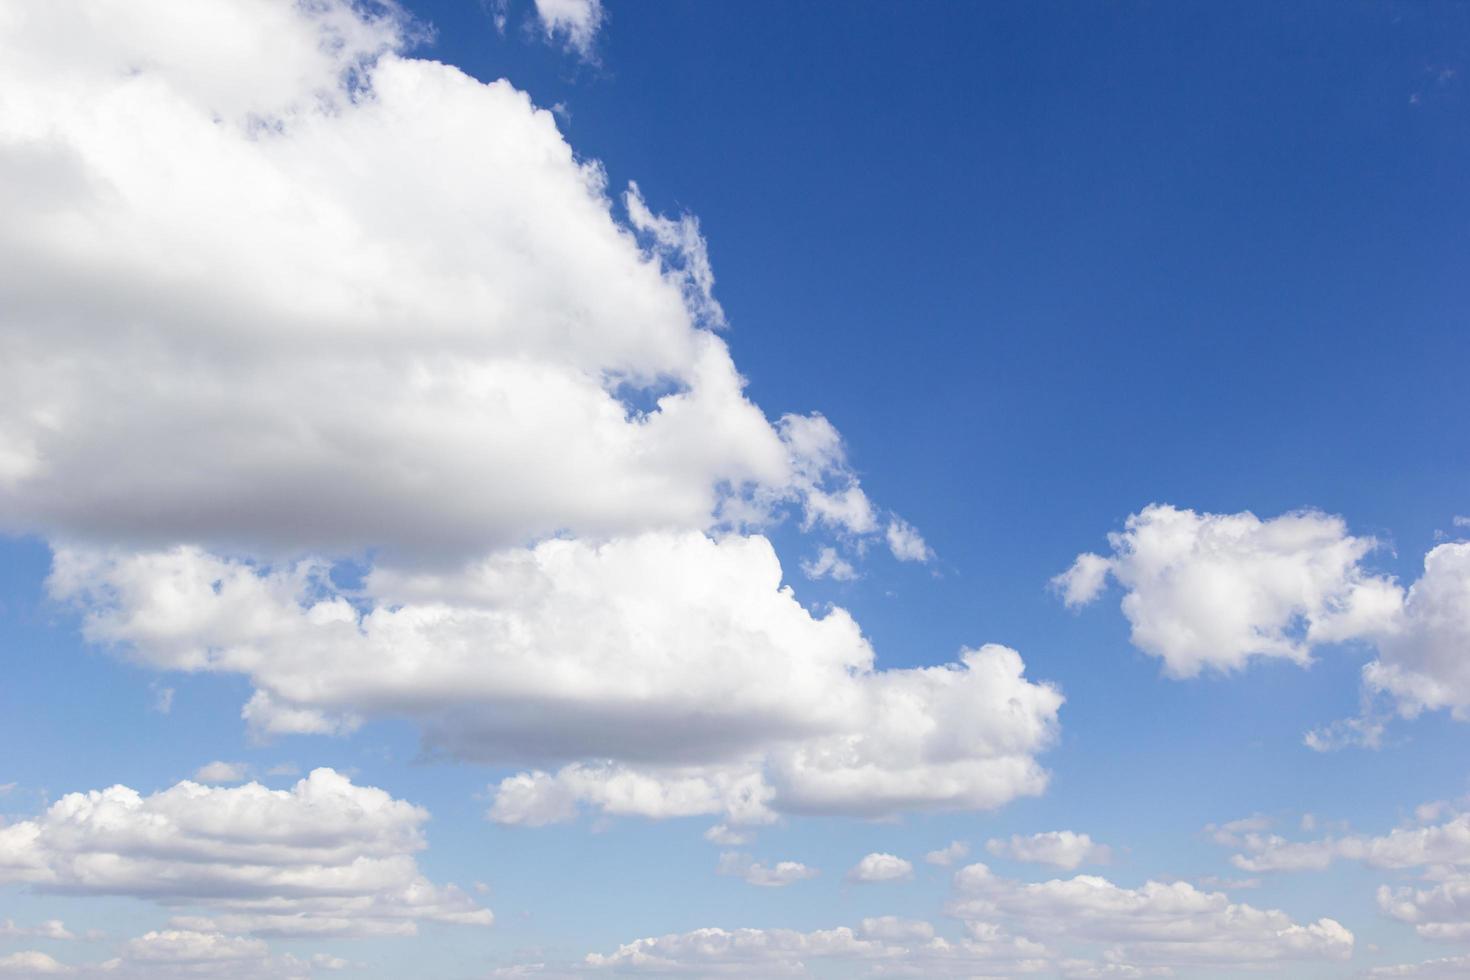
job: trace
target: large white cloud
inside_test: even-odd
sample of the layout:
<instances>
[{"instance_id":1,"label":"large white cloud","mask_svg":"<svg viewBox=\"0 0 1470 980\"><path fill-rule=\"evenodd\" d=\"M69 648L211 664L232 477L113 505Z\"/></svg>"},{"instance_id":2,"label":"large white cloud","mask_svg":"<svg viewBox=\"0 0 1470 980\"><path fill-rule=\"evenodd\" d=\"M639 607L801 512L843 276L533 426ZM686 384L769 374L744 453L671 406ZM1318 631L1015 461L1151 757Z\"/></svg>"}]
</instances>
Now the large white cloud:
<instances>
[{"instance_id":1,"label":"large white cloud","mask_svg":"<svg viewBox=\"0 0 1470 980\"><path fill-rule=\"evenodd\" d=\"M1025 679L1015 653L986 647L945 668L882 671L845 611L814 616L797 604L759 527L796 510L803 528L855 556L884 532L899 559L930 556L919 532L866 498L835 428L819 414L770 420L749 400L723 341L709 258L694 218L658 216L631 187L620 222L597 163L578 159L549 115L504 81L485 85L446 65L404 56L415 29L390 7L372 15L341 0L204 0L180 18L162 0L62 2L0 16L0 186L10 189L0 263L0 527L46 535L57 551L51 589L86 612L88 636L158 669L244 673L258 690L244 712L257 733L346 732L367 718L411 717L435 746L467 759L576 767L527 772L494 810L508 819L539 823L584 802L618 812L729 812L733 819L769 819L769 810L886 814L913 807L992 807L1046 785L1035 755L1053 740L1059 695ZM372 563L362 590L336 588L329 569L344 556Z\"/></svg>"},{"instance_id":2,"label":"large white cloud","mask_svg":"<svg viewBox=\"0 0 1470 980\"><path fill-rule=\"evenodd\" d=\"M612 534L663 526L708 527L731 494L758 487L766 501L810 490L823 516L875 530L864 496L846 475L825 486L837 439L823 419L791 420L796 447L746 399L724 343L695 321L709 305L686 302L689 281L710 282L697 231L678 239L631 194L628 201L652 251L615 220L598 165L577 159L548 114L504 81L485 85L446 65L399 56L408 28L393 14L368 19L344 1L202 0L182 19L165 0L62 2L9 8L0 21L0 179L6 216L0 247L0 524L70 538L211 544L297 553L305 548L460 556L557 532ZM667 269L658 254L695 253Z\"/></svg>"},{"instance_id":3,"label":"large white cloud","mask_svg":"<svg viewBox=\"0 0 1470 980\"><path fill-rule=\"evenodd\" d=\"M329 769L317 769L289 790L273 791L254 783L232 788L210 787L186 781L146 797L125 786L63 796L37 817L0 826L0 883L25 884L42 891L94 895L124 895L153 900L178 909L186 932L212 932L218 928L261 935L346 935L413 934L423 920L488 926L493 916L456 888L435 886L420 873L413 854L424 847L422 828L428 813L377 788L358 786Z\"/></svg>"},{"instance_id":4,"label":"large white cloud","mask_svg":"<svg viewBox=\"0 0 1470 980\"><path fill-rule=\"evenodd\" d=\"M1071 941L1109 944L1116 961L1123 964L1176 966L1235 965L1263 965L1290 959L1345 959L1353 952L1353 933L1328 917L1305 925L1294 923L1283 911L1259 909L1231 901L1224 893L1202 891L1187 883L1149 881L1136 888L1126 888L1101 877L1088 875L1030 883L999 877L981 863L962 868L954 877L958 895L950 911L964 919L985 923L1001 921L1045 941Z\"/></svg>"},{"instance_id":5,"label":"large white cloud","mask_svg":"<svg viewBox=\"0 0 1470 980\"><path fill-rule=\"evenodd\" d=\"M955 666L875 671L873 652L850 617L839 608L814 618L781 583L781 566L765 538L732 536L717 540L695 531L618 539L599 546L561 538L495 555L456 575L375 569L355 596L341 595L317 564L266 570L188 548L117 555L59 550L51 589L89 608L86 635L161 669L245 673L258 688L244 713L263 732L341 731L364 717L413 717L437 745L468 759L568 762L557 774L538 771L506 780L492 814L503 822L536 824L567 818L581 802L613 812L665 816L728 812L735 820L763 820L764 811L888 813L907 808L988 808L1043 789L1047 778L1034 757L1053 740L1060 694L1025 678L1020 656L1000 646L965 652Z\"/></svg>"}]
</instances>

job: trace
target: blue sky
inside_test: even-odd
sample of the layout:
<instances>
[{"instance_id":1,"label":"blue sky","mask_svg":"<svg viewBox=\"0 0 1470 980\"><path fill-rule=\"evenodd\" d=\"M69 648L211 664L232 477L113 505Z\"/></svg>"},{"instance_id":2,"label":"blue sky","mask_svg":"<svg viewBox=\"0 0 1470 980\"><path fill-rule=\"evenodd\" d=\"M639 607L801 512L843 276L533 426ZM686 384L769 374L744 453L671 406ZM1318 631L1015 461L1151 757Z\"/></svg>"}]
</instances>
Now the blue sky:
<instances>
[{"instance_id":1,"label":"blue sky","mask_svg":"<svg viewBox=\"0 0 1470 980\"><path fill-rule=\"evenodd\" d=\"M564 976L1459 976L1470 970L1470 671L1470 532L1465 415L1469 11L1452 4L727 4L445 0L396 8L211 0L183 20L163 2L0 3L0 423L0 740L0 976Z\"/></svg>"}]
</instances>

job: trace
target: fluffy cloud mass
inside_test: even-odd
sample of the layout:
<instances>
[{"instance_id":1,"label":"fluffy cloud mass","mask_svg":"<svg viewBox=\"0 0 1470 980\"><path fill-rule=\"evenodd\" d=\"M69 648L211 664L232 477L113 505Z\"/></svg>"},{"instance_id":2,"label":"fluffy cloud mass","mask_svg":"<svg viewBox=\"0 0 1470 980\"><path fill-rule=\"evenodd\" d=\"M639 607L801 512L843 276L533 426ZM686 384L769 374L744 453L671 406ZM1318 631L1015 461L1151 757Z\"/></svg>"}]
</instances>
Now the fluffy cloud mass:
<instances>
[{"instance_id":1,"label":"fluffy cloud mass","mask_svg":"<svg viewBox=\"0 0 1470 980\"><path fill-rule=\"evenodd\" d=\"M1470 541L1440 543L1425 556L1423 575L1406 589L1389 576L1369 573L1362 562L1377 546L1375 539L1350 535L1342 518L1309 511L1263 520L1252 514L1203 514L1164 505L1152 505L1127 519L1124 531L1109 535L1112 555L1084 554L1052 582L1069 607L1084 605L1100 596L1110 576L1125 589L1122 607L1137 647L1161 659L1168 676L1191 677L1206 669L1227 671L1243 667L1253 657L1278 657L1305 665L1318 645L1358 640L1375 646L1378 657L1364 668L1364 691L1369 698L1385 695L1402 715L1412 716L1426 709L1448 708L1458 717L1470 716L1470 662L1462 655L1470 645ZM1377 744L1383 723L1368 710L1361 716L1308 735L1308 744L1321 750L1346 743Z\"/></svg>"},{"instance_id":2,"label":"fluffy cloud mass","mask_svg":"<svg viewBox=\"0 0 1470 980\"><path fill-rule=\"evenodd\" d=\"M1174 677L1193 677L1206 668L1226 671L1243 667L1251 657L1277 657L1307 663L1313 644L1346 639L1377 623L1396 605L1397 595L1392 582L1363 573L1359 562L1377 543L1348 535L1342 519L1312 512L1294 513L1264 521L1249 513L1227 515L1201 514L1164 505L1153 505L1127 519L1124 531L1109 534L1112 556L1085 554L1054 581L1069 607L1089 603L1100 594L1109 575L1126 589L1122 609L1132 627L1132 642L1142 650L1163 660L1165 672Z\"/></svg>"},{"instance_id":3,"label":"fluffy cloud mass","mask_svg":"<svg viewBox=\"0 0 1470 980\"><path fill-rule=\"evenodd\" d=\"M436 749L473 760L535 767L501 786L491 815L506 822L547 823L585 806L650 816L714 812L753 823L779 812L888 814L908 808L989 808L1045 787L1036 755L1053 741L1060 695L1025 678L1019 655L996 646L967 651L946 667L881 671L854 621L839 608L814 616L795 600L761 528L791 516L831 554L822 574L857 574L850 561L881 539L901 561L927 561L932 551L915 528L872 504L853 475L840 434L821 414L768 419L747 397L723 339L708 253L692 216L662 217L632 187L615 203L597 163L577 158L548 114L503 80L486 85L449 66L407 56L418 30L394 8L268 0L206 0L179 19L162 0L40 5L0 17L0 333L0 528L46 535L56 551L50 590L84 614L88 637L157 670L241 673L256 687L244 714L255 733L342 733L376 717L409 717ZM601 21L598 3L540 4L544 25L579 47ZM367 571L360 587L340 587L334 573L344 559Z\"/></svg>"},{"instance_id":4,"label":"fluffy cloud mass","mask_svg":"<svg viewBox=\"0 0 1470 980\"><path fill-rule=\"evenodd\" d=\"M667 816L725 813L745 823L769 819L768 807L787 812L850 812L879 815L907 808L988 808L1043 789L1047 777L1033 757L1053 740L1060 694L1025 678L1019 655L998 645L964 652L958 665L881 672L855 623L840 609L816 619L780 584L781 566L766 539L685 532L620 539L598 546L562 538L494 556L459 575L374 569L357 596L341 595L318 564L266 570L189 548L112 557L64 550L57 552L52 591L90 609L85 633L159 669L245 673L258 688L244 714L262 732L327 732L351 729L362 717L405 716L418 720L430 741L463 757L485 761L596 759L510 778L501 787L491 816L505 823L539 824L569 818L582 803L615 813Z\"/></svg>"},{"instance_id":5,"label":"fluffy cloud mass","mask_svg":"<svg viewBox=\"0 0 1470 980\"><path fill-rule=\"evenodd\" d=\"M456 888L434 886L419 872L413 853L425 847L421 827L429 814L376 788L357 786L330 769L318 769L287 791L273 791L254 783L232 788L209 787L186 781L146 797L124 786L64 796L35 818L0 826L0 883L25 884L37 890L70 894L134 896L204 913L179 920L191 931L213 932L215 927L261 935L348 935L413 934L423 920L488 926L493 916Z\"/></svg>"}]
</instances>

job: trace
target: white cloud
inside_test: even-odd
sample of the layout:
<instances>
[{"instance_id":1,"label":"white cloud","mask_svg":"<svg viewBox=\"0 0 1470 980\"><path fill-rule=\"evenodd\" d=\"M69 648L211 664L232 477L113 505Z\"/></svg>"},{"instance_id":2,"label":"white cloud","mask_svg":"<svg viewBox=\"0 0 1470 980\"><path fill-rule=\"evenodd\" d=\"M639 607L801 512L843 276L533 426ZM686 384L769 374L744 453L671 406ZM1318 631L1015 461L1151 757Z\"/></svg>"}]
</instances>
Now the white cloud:
<instances>
[{"instance_id":1,"label":"white cloud","mask_svg":"<svg viewBox=\"0 0 1470 980\"><path fill-rule=\"evenodd\" d=\"M1373 868L1396 871L1417 869L1426 886L1380 886L1377 896L1381 910L1390 917L1412 924L1420 935L1430 940L1455 941L1470 940L1470 813L1453 814L1439 823L1432 822L1446 816L1446 804L1433 804L1415 809L1420 825L1400 826L1383 835L1345 834L1304 841L1291 841L1277 835L1251 834L1232 842L1243 850L1231 858L1236 867L1253 872L1322 871L1338 861L1354 861Z\"/></svg>"},{"instance_id":2,"label":"white cloud","mask_svg":"<svg viewBox=\"0 0 1470 980\"><path fill-rule=\"evenodd\" d=\"M711 527L732 502L748 517L754 488L767 505L811 490L813 513L873 531L851 473L833 473L841 444L825 419L790 419L779 432L747 399L723 341L696 325L686 286L711 282L693 224L681 219L675 244L645 207L632 228L615 221L598 165L578 160L550 116L505 82L482 84L446 65L396 56L406 29L394 18L365 20L344 0L311 3L203 0L189 20L171 16L167 0L60 1L0 25L0 183L15 190L1 234L0 509L8 528L75 540L197 544L280 554L306 549L448 560L554 533L609 535L665 527ZM652 237L653 255L639 248L635 226ZM413 187L413 208L401 207L403 186Z\"/></svg>"},{"instance_id":3,"label":"white cloud","mask_svg":"<svg viewBox=\"0 0 1470 980\"><path fill-rule=\"evenodd\" d=\"M548 40L558 41L585 60L593 60L596 36L606 16L600 0L535 0L536 13L543 32Z\"/></svg>"},{"instance_id":4,"label":"white cloud","mask_svg":"<svg viewBox=\"0 0 1470 980\"><path fill-rule=\"evenodd\" d=\"M301 956L293 954L274 955L263 940L205 930L168 928L152 931L123 943L116 957L82 971L88 976L137 979L203 977L213 980L266 980L270 978L307 978L322 970L331 971L343 969L351 965L348 961L323 953Z\"/></svg>"},{"instance_id":5,"label":"white cloud","mask_svg":"<svg viewBox=\"0 0 1470 980\"><path fill-rule=\"evenodd\" d=\"M806 932L783 929L732 929L708 928L633 941L608 954L591 953L584 959L587 968L622 973L671 974L693 976L809 976L807 962L838 964L869 974L909 976L995 976L1034 973L1048 965L1046 948L1039 944L992 928L958 941L938 938L929 923L885 917L865 919L858 931L847 927Z\"/></svg>"},{"instance_id":6,"label":"white cloud","mask_svg":"<svg viewBox=\"0 0 1470 980\"><path fill-rule=\"evenodd\" d=\"M1412 716L1423 710L1447 708L1460 720L1470 719L1470 664L1464 654L1470 647L1470 541L1438 545L1425 556L1423 574L1408 590L1399 615L1376 636L1380 657L1364 669L1365 685L1371 690L1387 693L1395 699L1402 714Z\"/></svg>"},{"instance_id":7,"label":"white cloud","mask_svg":"<svg viewBox=\"0 0 1470 980\"><path fill-rule=\"evenodd\" d=\"M1065 830L1039 833L1028 836L1013 835L1008 839L990 839L986 846L988 853L998 857L1007 857L1017 861L1044 864L1066 870L1073 870L1084 864L1107 864L1111 859L1111 852L1107 846L1094 843L1089 835Z\"/></svg>"},{"instance_id":8,"label":"white cloud","mask_svg":"<svg viewBox=\"0 0 1470 980\"><path fill-rule=\"evenodd\" d=\"M1059 693L1025 679L1019 655L998 646L963 652L953 666L883 671L846 611L815 617L797 603L760 528L796 509L807 531L848 542L883 532L835 427L820 414L769 419L750 400L722 339L707 250L693 219L656 216L632 187L619 222L600 165L575 155L551 116L506 82L483 84L444 64L402 56L414 29L394 13L370 18L345 0L201 0L181 19L166 0L59 0L0 27L0 518L53 544L52 594L79 605L88 637L157 670L244 674L257 690L243 712L256 735L347 732L368 718L410 718L432 746L462 758L537 767L506 782L491 812L527 824L563 818L584 804L623 814L719 813L745 822L788 811L885 815L908 809L993 807L1046 786L1036 755L1054 741ZM540 6L547 28L589 49L599 4ZM333 561L374 558L361 590L332 584Z\"/></svg>"},{"instance_id":9,"label":"white cloud","mask_svg":"<svg viewBox=\"0 0 1470 980\"><path fill-rule=\"evenodd\" d=\"M769 865L757 861L747 854L728 852L721 855L717 870L720 875L738 877L750 884L763 887L781 887L818 876L819 871L799 862L782 861Z\"/></svg>"},{"instance_id":10,"label":"white cloud","mask_svg":"<svg viewBox=\"0 0 1470 980\"><path fill-rule=\"evenodd\" d=\"M860 883L874 883L910 879L913 875L913 867L910 862L891 854L883 853L870 853L862 858L846 875L848 881Z\"/></svg>"},{"instance_id":11,"label":"white cloud","mask_svg":"<svg viewBox=\"0 0 1470 980\"><path fill-rule=\"evenodd\" d=\"M801 569L808 578L815 580L829 578L839 581L852 581L859 577L854 566L842 558L834 548L829 546L820 549L815 559L801 562Z\"/></svg>"},{"instance_id":12,"label":"white cloud","mask_svg":"<svg viewBox=\"0 0 1470 980\"><path fill-rule=\"evenodd\" d=\"M40 951L21 951L0 956L0 976L18 976L27 977L61 975L73 972L71 968Z\"/></svg>"},{"instance_id":13,"label":"white cloud","mask_svg":"<svg viewBox=\"0 0 1470 980\"><path fill-rule=\"evenodd\" d=\"M1377 901L1383 913L1396 920L1413 925L1416 933L1423 938L1434 941L1451 942L1470 942L1470 871L1439 872L1441 879L1424 887L1382 885L1377 892Z\"/></svg>"},{"instance_id":14,"label":"white cloud","mask_svg":"<svg viewBox=\"0 0 1470 980\"><path fill-rule=\"evenodd\" d=\"M987 808L1044 788L1046 776L1033 757L1053 739L1060 694L1025 679L1020 656L1000 646L965 652L954 667L878 671L855 622L839 608L816 620L780 583L780 565L765 538L711 538L691 532L616 540L600 547L562 539L492 557L459 576L374 569L352 605L314 564L271 571L186 549L117 557L59 551L51 581L54 595L81 600L90 611L84 631L95 642L122 645L132 656L161 669L245 672L259 691L244 710L252 726L262 732L346 731L361 717L414 717L432 743L471 759L590 759L560 771L512 777L493 813L507 822L542 823L571 816L578 801L616 812L663 816L729 812L769 804L782 811L884 813L913 808Z\"/></svg>"},{"instance_id":15,"label":"white cloud","mask_svg":"<svg viewBox=\"0 0 1470 980\"><path fill-rule=\"evenodd\" d=\"M1118 963L1136 965L1262 965L1289 959L1347 959L1353 950L1353 935L1335 920L1324 918L1305 926L1293 923L1285 913L1232 902L1224 893L1201 891L1184 882L1163 883L1150 881L1135 889L1123 888L1104 878L1086 875L1031 884L999 877L981 863L955 873L959 897L949 911L963 919L983 923L1006 921L1039 938L1112 944Z\"/></svg>"},{"instance_id":16,"label":"white cloud","mask_svg":"<svg viewBox=\"0 0 1470 980\"><path fill-rule=\"evenodd\" d=\"M187 781L146 797L124 786L64 796L37 817L0 827L0 882L27 884L40 891L103 895L127 895L201 909L223 929L260 935L413 934L420 920L488 925L492 916L456 888L433 886L418 870L413 854L424 846L421 826L429 814L376 788L356 786L330 769L317 769L288 791L273 791L254 783L232 788L207 787ZM182 917L180 929L209 932L202 919Z\"/></svg>"},{"instance_id":17,"label":"white cloud","mask_svg":"<svg viewBox=\"0 0 1470 980\"><path fill-rule=\"evenodd\" d=\"M1051 585L1060 592L1067 608L1076 608L1091 602L1098 596L1106 585L1107 577L1113 566L1108 559L1093 553L1079 554L1069 569L1053 578Z\"/></svg>"},{"instance_id":18,"label":"white cloud","mask_svg":"<svg viewBox=\"0 0 1470 980\"><path fill-rule=\"evenodd\" d=\"M199 768L194 775L195 781L207 784L232 784L246 781L249 777L250 766L245 763L220 761L216 760Z\"/></svg>"},{"instance_id":19,"label":"white cloud","mask_svg":"<svg viewBox=\"0 0 1470 980\"><path fill-rule=\"evenodd\" d=\"M892 554L901 561L928 561L932 556L932 552L918 531L908 523L898 518L892 518L887 526L885 534L888 545Z\"/></svg>"},{"instance_id":20,"label":"white cloud","mask_svg":"<svg viewBox=\"0 0 1470 980\"><path fill-rule=\"evenodd\" d=\"M858 932L863 938L895 942L927 941L934 937L935 929L930 923L920 920L909 919L893 916L865 917L861 922Z\"/></svg>"},{"instance_id":21,"label":"white cloud","mask_svg":"<svg viewBox=\"0 0 1470 980\"><path fill-rule=\"evenodd\" d=\"M1242 668L1252 657L1275 657L1306 664L1314 645L1362 636L1390 619L1400 602L1399 589L1391 580L1364 573L1360 561L1378 544L1372 539L1349 536L1342 519L1312 511L1295 512L1264 521L1251 514L1201 514L1164 505L1152 505L1127 519L1124 531L1110 534L1111 557L1085 554L1054 581L1070 607L1090 602L1098 596L1109 574L1127 590L1121 606L1131 625L1134 646L1163 660L1167 675L1192 678L1205 668L1226 671Z\"/></svg>"},{"instance_id":22,"label":"white cloud","mask_svg":"<svg viewBox=\"0 0 1470 980\"><path fill-rule=\"evenodd\" d=\"M1324 869L1336 860L1358 861L1375 868L1399 870L1421 866L1432 867L1462 866L1470 871L1470 812L1455 815L1441 823L1431 823L1443 814L1443 805L1421 808L1420 820L1427 821L1429 825L1397 827L1385 835L1375 836L1355 834L1325 837L1317 840L1294 842L1273 834L1249 833L1242 838L1222 841L1245 851L1232 857L1232 862L1244 871L1257 872Z\"/></svg>"},{"instance_id":23,"label":"white cloud","mask_svg":"<svg viewBox=\"0 0 1470 980\"><path fill-rule=\"evenodd\" d=\"M752 838L750 833L743 831L738 831L722 823L710 827L703 835L705 840L723 847L738 847L749 843Z\"/></svg>"},{"instance_id":24,"label":"white cloud","mask_svg":"<svg viewBox=\"0 0 1470 980\"><path fill-rule=\"evenodd\" d=\"M1377 748L1391 712L1410 718L1425 710L1448 709L1458 719L1470 718L1470 664L1462 654L1470 643L1470 542L1444 542L1426 553L1423 575L1406 590L1390 577L1367 573L1361 562L1378 544L1373 538L1350 536L1342 519L1308 510L1262 521L1253 514L1201 514L1164 505L1152 505L1127 519L1124 532L1110 534L1111 557L1085 554L1053 582L1070 607L1095 600L1109 574L1127 590L1121 605L1137 647L1163 660L1166 675L1189 678L1204 669L1234 670L1256 657L1280 657L1305 665L1317 645L1357 640L1376 645L1378 657L1364 668L1361 714L1307 732L1303 743L1316 751L1327 751L1350 745Z\"/></svg>"},{"instance_id":25,"label":"white cloud","mask_svg":"<svg viewBox=\"0 0 1470 980\"><path fill-rule=\"evenodd\" d=\"M69 931L61 920L55 919L44 921L38 925L30 927L18 926L10 919L0 920L0 938L8 939L33 937L55 940L75 940L75 935Z\"/></svg>"},{"instance_id":26,"label":"white cloud","mask_svg":"<svg viewBox=\"0 0 1470 980\"><path fill-rule=\"evenodd\" d=\"M924 859L927 864L942 867L947 867L966 857L970 852L970 844L960 841L954 841L942 848L926 853Z\"/></svg>"}]
</instances>

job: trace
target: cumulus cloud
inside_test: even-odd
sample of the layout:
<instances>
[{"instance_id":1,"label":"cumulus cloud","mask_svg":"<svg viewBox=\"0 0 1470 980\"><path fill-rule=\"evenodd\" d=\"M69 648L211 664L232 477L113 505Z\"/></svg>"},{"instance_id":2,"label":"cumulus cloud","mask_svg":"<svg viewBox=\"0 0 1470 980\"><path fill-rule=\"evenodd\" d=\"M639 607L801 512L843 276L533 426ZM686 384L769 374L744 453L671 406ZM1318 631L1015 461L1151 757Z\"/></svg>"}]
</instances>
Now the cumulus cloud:
<instances>
[{"instance_id":1,"label":"cumulus cloud","mask_svg":"<svg viewBox=\"0 0 1470 980\"><path fill-rule=\"evenodd\" d=\"M1328 917L1306 925L1296 924L1283 912L1234 903L1223 893L1201 891L1186 882L1163 883L1151 881L1130 890L1098 876L1081 875L1070 879L1028 883L999 877L981 863L962 868L955 876L957 896L949 911L965 920L980 923L1006 922L1042 940L1110 943L1119 964L1174 966L1226 965L1247 966L1297 959L1347 959L1355 943L1351 932Z\"/></svg>"},{"instance_id":2,"label":"cumulus cloud","mask_svg":"<svg viewBox=\"0 0 1470 980\"><path fill-rule=\"evenodd\" d=\"M207 0L187 22L171 18L164 0L86 4L64 0L0 26L0 172L16 194L0 237L0 296L5 297L0 379L0 517L8 528L77 540L207 544L232 549L464 556L554 533L613 534L659 527L709 527L732 496L758 487L767 502L811 489L816 513L872 531L862 494L849 473L824 490L841 443L826 420L793 418L779 431L747 400L724 343L697 323L685 287L711 283L693 224L675 221L676 234L639 202L631 228L615 220L598 164L578 160L548 114L504 81L484 85L443 64L399 56L411 36L398 16L369 17L343 0L311 4ZM401 187L412 186L414 207L401 207Z\"/></svg>"},{"instance_id":3,"label":"cumulus cloud","mask_svg":"<svg viewBox=\"0 0 1470 980\"><path fill-rule=\"evenodd\" d=\"M0 883L25 884L39 891L71 894L135 896L178 908L198 908L207 918L183 916L180 927L192 932L249 932L258 936L414 934L422 920L488 926L493 917L456 888L435 886L420 873L413 855L425 846L421 828L429 814L376 788L358 786L329 769L317 769L289 790L271 790L254 783L232 788L209 787L186 781L146 797L125 786L63 796L37 817L0 826Z\"/></svg>"},{"instance_id":4,"label":"cumulus cloud","mask_svg":"<svg viewBox=\"0 0 1470 980\"><path fill-rule=\"evenodd\" d=\"M1458 719L1470 718L1470 668L1462 653L1470 644L1470 542L1446 542L1426 553L1423 575L1406 589L1389 576L1371 574L1362 562L1379 545L1373 538L1351 536L1341 518L1307 510L1262 520L1250 513L1202 514L1165 505L1152 505L1127 519L1124 530L1109 535L1112 555L1083 554L1052 583L1070 607L1096 600L1110 576L1126 590L1121 604L1137 647L1162 659L1166 675L1190 678L1205 669L1231 671L1258 657L1275 657L1306 664L1317 645L1358 640L1376 646L1377 657L1364 667L1361 714L1308 731L1303 742L1316 751L1328 751L1346 746L1379 747L1391 714L1412 717L1425 710L1448 709Z\"/></svg>"},{"instance_id":5,"label":"cumulus cloud","mask_svg":"<svg viewBox=\"0 0 1470 980\"><path fill-rule=\"evenodd\" d=\"M535 0L536 13L541 29L548 40L559 42L585 60L592 60L594 56L594 42L605 18L605 13L600 0Z\"/></svg>"},{"instance_id":6,"label":"cumulus cloud","mask_svg":"<svg viewBox=\"0 0 1470 980\"><path fill-rule=\"evenodd\" d=\"M1253 514L1202 514L1165 505L1152 505L1126 519L1124 531L1110 534L1111 556L1085 554L1053 582L1071 607L1096 600L1109 575L1126 590L1121 607L1131 626L1134 646L1162 660L1167 675L1191 678L1207 668L1222 671L1241 669L1252 657L1281 658L1305 665L1314 645L1357 637L1385 622L1399 604L1398 588L1391 580L1365 573L1360 562L1378 544L1374 539L1349 536L1343 519L1307 510L1262 521Z\"/></svg>"},{"instance_id":7,"label":"cumulus cloud","mask_svg":"<svg viewBox=\"0 0 1470 980\"><path fill-rule=\"evenodd\" d=\"M342 733L379 716L415 720L431 747L464 759L537 767L509 781L491 812L509 822L548 823L586 805L629 814L724 813L741 820L769 819L769 811L886 814L912 808L987 808L1043 789L1047 778L1034 757L1053 741L1060 695L1025 678L1019 656L996 646L964 651L952 666L885 672L846 611L812 615L795 600L762 527L795 512L808 533L852 542L888 532L912 555L922 539L897 517L882 519L856 479L838 430L820 414L769 419L747 397L723 339L707 250L693 217L663 218L631 187L619 221L599 164L576 157L550 115L504 81L485 85L448 66L405 56L415 29L390 7L373 15L345 1L209 0L186 22L170 17L163 0L62 1L0 25L0 185L9 189L0 252L0 527L45 535L54 545L52 595L78 605L90 639L157 670L241 673L256 687L243 713L255 734ZM543 7L549 29L589 39L601 7L567 4ZM341 559L366 572L361 588L340 588L332 572Z\"/></svg>"},{"instance_id":8,"label":"cumulus cloud","mask_svg":"<svg viewBox=\"0 0 1470 980\"><path fill-rule=\"evenodd\" d=\"M763 887L781 887L818 876L819 871L799 862L791 861L782 861L769 865L757 861L747 854L728 852L722 855L716 870L719 875L738 877L750 884Z\"/></svg>"},{"instance_id":9,"label":"cumulus cloud","mask_svg":"<svg viewBox=\"0 0 1470 980\"><path fill-rule=\"evenodd\" d=\"M1375 635L1380 657L1363 669L1365 684L1371 690L1391 695L1403 715L1412 716L1426 710L1449 708L1458 720L1470 719L1470 666L1464 652L1470 648L1470 542L1455 542L1438 545L1425 555L1423 575L1410 586L1398 614Z\"/></svg>"},{"instance_id":10,"label":"cumulus cloud","mask_svg":"<svg viewBox=\"0 0 1470 980\"><path fill-rule=\"evenodd\" d=\"M859 883L875 883L909 879L913 874L913 865L908 861L888 853L870 853L862 858L846 875L848 881Z\"/></svg>"},{"instance_id":11,"label":"cumulus cloud","mask_svg":"<svg viewBox=\"0 0 1470 980\"><path fill-rule=\"evenodd\" d=\"M1107 846L1094 843L1089 835L1065 830L1033 834L1029 836L1014 835L1007 839L990 839L986 846L988 853L998 857L1006 857L1017 861L1045 864L1066 870L1073 870L1084 864L1105 864L1111 860L1111 851Z\"/></svg>"},{"instance_id":12,"label":"cumulus cloud","mask_svg":"<svg viewBox=\"0 0 1470 980\"><path fill-rule=\"evenodd\" d=\"M491 813L504 822L539 824L569 818L581 802L617 813L671 816L724 812L746 822L763 819L760 810L885 813L907 808L986 808L1044 788L1045 774L1033 756L1052 742L1060 696L1054 689L1027 681L1019 655L1000 646L965 652L956 666L876 671L873 652L850 617L838 608L816 619L781 584L781 567L766 539L685 533L624 538L599 546L563 539L494 556L461 576L373 570L354 601L336 591L319 565L266 569L188 549L110 557L59 550L51 580L53 593L83 603L89 639L125 647L134 658L164 669L244 673L258 688L244 712L253 727L265 733L349 731L363 716L414 717L431 742L463 757L485 761L606 759L511 777Z\"/></svg>"}]
</instances>

